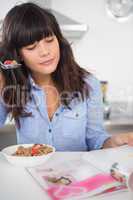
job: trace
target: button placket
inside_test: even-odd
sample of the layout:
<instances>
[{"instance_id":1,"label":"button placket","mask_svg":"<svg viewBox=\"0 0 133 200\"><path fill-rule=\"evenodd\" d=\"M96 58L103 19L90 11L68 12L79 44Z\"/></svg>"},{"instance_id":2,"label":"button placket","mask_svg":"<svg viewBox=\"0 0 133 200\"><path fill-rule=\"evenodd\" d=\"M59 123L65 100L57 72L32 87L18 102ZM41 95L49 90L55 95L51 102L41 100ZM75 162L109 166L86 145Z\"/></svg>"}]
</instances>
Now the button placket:
<instances>
[{"instance_id":1,"label":"button placket","mask_svg":"<svg viewBox=\"0 0 133 200\"><path fill-rule=\"evenodd\" d=\"M52 129L50 127L48 131L49 131L50 134L52 131Z\"/></svg>"},{"instance_id":2,"label":"button placket","mask_svg":"<svg viewBox=\"0 0 133 200\"><path fill-rule=\"evenodd\" d=\"M78 118L79 117L79 113L77 113L74 115Z\"/></svg>"},{"instance_id":3,"label":"button placket","mask_svg":"<svg viewBox=\"0 0 133 200\"><path fill-rule=\"evenodd\" d=\"M53 131L51 126L49 126L48 131L49 137L48 135L49 139L49 144L52 145L53 145L53 136L52 131Z\"/></svg>"}]
</instances>

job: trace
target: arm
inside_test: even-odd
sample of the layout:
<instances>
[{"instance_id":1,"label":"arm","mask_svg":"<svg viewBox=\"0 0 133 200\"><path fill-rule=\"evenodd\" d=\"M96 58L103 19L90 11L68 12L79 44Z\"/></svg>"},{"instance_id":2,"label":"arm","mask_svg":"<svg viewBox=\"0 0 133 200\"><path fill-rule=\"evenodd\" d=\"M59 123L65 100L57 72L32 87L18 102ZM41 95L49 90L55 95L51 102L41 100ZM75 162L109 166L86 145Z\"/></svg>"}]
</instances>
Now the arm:
<instances>
[{"instance_id":1,"label":"arm","mask_svg":"<svg viewBox=\"0 0 133 200\"><path fill-rule=\"evenodd\" d=\"M4 124L8 114L7 110L3 102L2 96L0 94L0 126L1 128ZM1 72L0 75L0 92L1 94L1 89L2 91L4 81Z\"/></svg>"},{"instance_id":2,"label":"arm","mask_svg":"<svg viewBox=\"0 0 133 200\"><path fill-rule=\"evenodd\" d=\"M131 146L133 146L133 134L132 132L130 133L123 133L114 135L110 138L105 141L103 145L103 148L115 147L127 144Z\"/></svg>"},{"instance_id":3,"label":"arm","mask_svg":"<svg viewBox=\"0 0 133 200\"><path fill-rule=\"evenodd\" d=\"M95 78L93 76L88 79L88 84L89 84L91 88L90 95L89 99L87 99L87 114L88 116L87 121L86 140L88 147L89 150L98 149L102 148L105 141L110 140L108 139L112 136L105 131L103 124L103 108L102 95L100 82Z\"/></svg>"},{"instance_id":4,"label":"arm","mask_svg":"<svg viewBox=\"0 0 133 200\"><path fill-rule=\"evenodd\" d=\"M6 109L2 102L1 97L0 99L0 128L3 126L6 120L8 114Z\"/></svg>"},{"instance_id":5,"label":"arm","mask_svg":"<svg viewBox=\"0 0 133 200\"><path fill-rule=\"evenodd\" d=\"M99 82L96 78L92 77L91 78L89 82L89 83L92 88L92 90L90 93L90 97L87 101L88 113L88 119L87 130L86 141L88 145L89 150L104 148L108 148L115 147L127 144L131 146L133 146L133 132L127 133L115 134L111 136L105 130L103 124L103 109L102 96L101 87Z\"/></svg>"}]
</instances>

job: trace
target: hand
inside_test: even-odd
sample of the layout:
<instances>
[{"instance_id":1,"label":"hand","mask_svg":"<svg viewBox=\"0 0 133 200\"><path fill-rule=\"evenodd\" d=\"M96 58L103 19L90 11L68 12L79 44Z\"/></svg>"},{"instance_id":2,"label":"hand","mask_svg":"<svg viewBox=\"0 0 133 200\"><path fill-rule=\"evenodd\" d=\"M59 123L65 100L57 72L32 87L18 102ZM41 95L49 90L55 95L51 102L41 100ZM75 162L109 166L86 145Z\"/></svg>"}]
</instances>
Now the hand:
<instances>
[{"instance_id":1,"label":"hand","mask_svg":"<svg viewBox=\"0 0 133 200\"><path fill-rule=\"evenodd\" d=\"M0 73L0 92L4 86L5 82L5 80L1 72Z\"/></svg>"},{"instance_id":2,"label":"hand","mask_svg":"<svg viewBox=\"0 0 133 200\"><path fill-rule=\"evenodd\" d=\"M133 146L133 132L129 133L126 133L113 135L113 136L105 141L103 145L103 148L107 148L121 146L127 144L130 146Z\"/></svg>"}]
</instances>

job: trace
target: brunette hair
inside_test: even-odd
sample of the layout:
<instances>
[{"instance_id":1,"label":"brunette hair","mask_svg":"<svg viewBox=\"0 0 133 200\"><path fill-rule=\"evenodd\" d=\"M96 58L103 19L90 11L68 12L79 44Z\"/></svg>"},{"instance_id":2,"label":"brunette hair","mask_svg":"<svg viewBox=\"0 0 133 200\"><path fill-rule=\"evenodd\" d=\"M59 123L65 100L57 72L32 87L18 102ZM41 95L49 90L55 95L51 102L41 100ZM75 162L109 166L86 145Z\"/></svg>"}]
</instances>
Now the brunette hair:
<instances>
[{"instance_id":1,"label":"brunette hair","mask_svg":"<svg viewBox=\"0 0 133 200\"><path fill-rule=\"evenodd\" d=\"M67 40L64 37L56 20L56 19L50 10L42 8L34 3L23 3L12 8L7 14L4 20L3 24L2 35L2 39L0 49L0 60L3 62L8 59L15 60L19 63L21 63L22 67L14 69L7 70L1 69L4 78L3 97L4 102L9 105L7 108L10 113L15 120L18 120L20 116L28 116L32 113L27 113L25 109L25 104L30 100L31 96L31 86L29 81L29 77L30 71L23 61L21 61L19 54L19 50L23 47L29 45L46 37L54 35L57 37L59 43L60 53L60 59L56 70L52 74L52 78L55 83L60 87L60 92L66 91L71 93L80 92L82 99L89 96L89 88L85 80L85 79L90 73L88 72L77 64L74 58L71 46ZM20 98L22 103L17 106L17 89L19 85L20 92ZM63 98L62 103L68 107L71 100L70 98ZM11 89L5 90L5 88L10 88L12 85Z\"/></svg>"}]
</instances>

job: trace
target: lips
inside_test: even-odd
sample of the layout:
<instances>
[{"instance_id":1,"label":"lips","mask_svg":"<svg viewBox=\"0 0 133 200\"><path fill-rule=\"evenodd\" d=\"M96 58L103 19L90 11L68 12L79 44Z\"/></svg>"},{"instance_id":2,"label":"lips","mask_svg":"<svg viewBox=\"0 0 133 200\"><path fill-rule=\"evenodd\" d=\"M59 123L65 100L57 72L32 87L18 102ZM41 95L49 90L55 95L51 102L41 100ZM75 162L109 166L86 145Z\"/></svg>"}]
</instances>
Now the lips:
<instances>
[{"instance_id":1,"label":"lips","mask_svg":"<svg viewBox=\"0 0 133 200\"><path fill-rule=\"evenodd\" d=\"M53 61L54 59L53 58L48 60L47 60L40 63L38 64L45 65L50 65Z\"/></svg>"}]
</instances>

